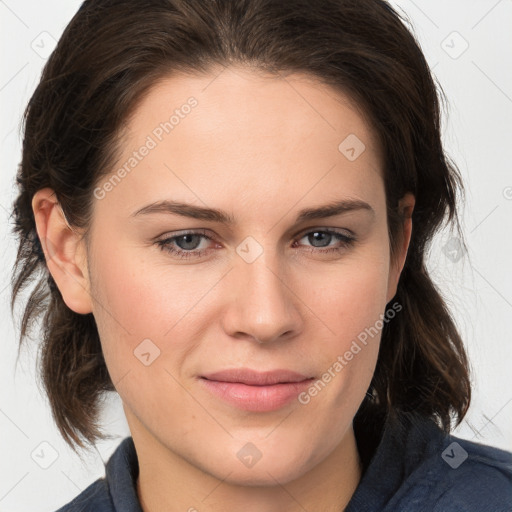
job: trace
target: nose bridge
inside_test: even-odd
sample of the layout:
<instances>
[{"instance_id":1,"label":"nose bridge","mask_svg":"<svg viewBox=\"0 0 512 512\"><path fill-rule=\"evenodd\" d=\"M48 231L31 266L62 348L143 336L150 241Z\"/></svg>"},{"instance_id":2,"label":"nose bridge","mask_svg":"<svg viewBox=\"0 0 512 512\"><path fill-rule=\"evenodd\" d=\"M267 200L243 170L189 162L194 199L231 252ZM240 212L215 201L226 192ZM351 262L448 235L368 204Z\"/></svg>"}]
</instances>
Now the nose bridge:
<instances>
[{"instance_id":1,"label":"nose bridge","mask_svg":"<svg viewBox=\"0 0 512 512\"><path fill-rule=\"evenodd\" d=\"M238 335L242 333L262 343L273 341L286 334L297 333L300 327L301 319L294 296L291 290L291 284L287 283L276 247L257 247L254 240L246 240L246 246L243 241L237 250L240 256L232 275L235 291L230 309L229 320L227 328L231 335ZM253 259L255 255L258 250L260 254Z\"/></svg>"}]
</instances>

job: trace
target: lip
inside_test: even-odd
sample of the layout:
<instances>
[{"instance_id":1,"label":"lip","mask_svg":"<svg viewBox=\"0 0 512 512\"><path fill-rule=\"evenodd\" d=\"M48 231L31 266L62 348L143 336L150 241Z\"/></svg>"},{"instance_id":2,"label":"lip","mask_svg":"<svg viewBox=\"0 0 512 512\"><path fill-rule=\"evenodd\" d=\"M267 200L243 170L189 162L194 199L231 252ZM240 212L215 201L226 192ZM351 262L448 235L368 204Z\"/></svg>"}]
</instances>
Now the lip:
<instances>
[{"instance_id":1,"label":"lip","mask_svg":"<svg viewBox=\"0 0 512 512\"><path fill-rule=\"evenodd\" d=\"M217 397L242 410L258 412L273 411L281 408L295 399L299 393L308 387L314 378L290 370L280 369L265 372L261 372L246 368L239 368L219 371L201 376L199 380L206 390Z\"/></svg>"}]
</instances>

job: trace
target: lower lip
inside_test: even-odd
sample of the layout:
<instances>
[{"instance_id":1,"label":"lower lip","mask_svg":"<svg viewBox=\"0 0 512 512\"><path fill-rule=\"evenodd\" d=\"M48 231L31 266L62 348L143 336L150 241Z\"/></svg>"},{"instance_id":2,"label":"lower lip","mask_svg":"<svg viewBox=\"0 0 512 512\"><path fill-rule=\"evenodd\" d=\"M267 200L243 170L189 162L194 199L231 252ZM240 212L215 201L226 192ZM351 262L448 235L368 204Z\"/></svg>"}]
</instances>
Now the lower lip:
<instances>
[{"instance_id":1,"label":"lower lip","mask_svg":"<svg viewBox=\"0 0 512 512\"><path fill-rule=\"evenodd\" d=\"M203 385L213 394L240 409L249 411L260 412L271 411L279 409L291 402L303 391L308 388L314 379L309 379L299 382L282 383L271 385L258 386L254 385L248 385L236 382L231 382L217 381L200 378Z\"/></svg>"}]
</instances>

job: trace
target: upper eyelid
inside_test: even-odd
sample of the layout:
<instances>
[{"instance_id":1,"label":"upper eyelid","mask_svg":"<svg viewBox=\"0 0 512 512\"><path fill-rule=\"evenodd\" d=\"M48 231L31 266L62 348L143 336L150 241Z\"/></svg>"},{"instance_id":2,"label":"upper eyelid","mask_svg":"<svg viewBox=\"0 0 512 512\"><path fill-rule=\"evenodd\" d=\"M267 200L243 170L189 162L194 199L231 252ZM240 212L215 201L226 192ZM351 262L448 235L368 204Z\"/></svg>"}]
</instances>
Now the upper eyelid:
<instances>
[{"instance_id":1,"label":"upper eyelid","mask_svg":"<svg viewBox=\"0 0 512 512\"><path fill-rule=\"evenodd\" d=\"M306 228L298 233L294 237L302 236L311 232L319 231L320 232L324 232L324 231L342 235L346 233L351 237L355 236L355 233L353 231L346 228L339 228L329 227L320 227Z\"/></svg>"}]
</instances>

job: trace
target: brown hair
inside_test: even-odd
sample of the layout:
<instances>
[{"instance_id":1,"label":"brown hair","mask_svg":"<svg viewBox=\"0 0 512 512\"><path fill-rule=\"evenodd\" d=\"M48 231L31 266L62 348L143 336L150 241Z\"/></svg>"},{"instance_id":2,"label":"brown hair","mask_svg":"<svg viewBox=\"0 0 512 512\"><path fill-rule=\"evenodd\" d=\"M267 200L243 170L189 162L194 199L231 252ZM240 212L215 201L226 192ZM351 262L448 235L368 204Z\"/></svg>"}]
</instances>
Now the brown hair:
<instances>
[{"instance_id":1,"label":"brown hair","mask_svg":"<svg viewBox=\"0 0 512 512\"><path fill-rule=\"evenodd\" d=\"M104 437L98 425L99 403L103 392L114 390L103 357L94 317L75 313L67 307L48 269L36 231L31 202L36 190L52 187L70 225L88 231L95 184L115 163L122 127L144 94L162 77L170 76L174 70L206 73L215 65L244 64L256 70L274 73L306 72L352 98L368 118L382 146L391 255L395 255L402 218L397 209L398 199L410 190L416 197L412 238L395 299L403 307L397 317L384 325L376 370L368 392L354 420L378 430L386 416L403 410L431 417L446 431L451 430L453 416L458 426L469 408L471 393L468 363L461 339L445 303L428 274L425 263L426 251L435 232L447 221L459 227L456 208L457 192L462 190L459 173L442 148L439 97L435 83L418 43L405 25L405 20L383 0L144 0L86 0L68 25L45 67L39 83L25 111L22 160L16 177L20 192L14 203L15 231L20 239L12 281L11 309L21 291L42 272L29 297L21 320L20 347L36 319L42 316L41 376L57 426L71 447Z\"/></svg>"}]
</instances>

